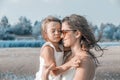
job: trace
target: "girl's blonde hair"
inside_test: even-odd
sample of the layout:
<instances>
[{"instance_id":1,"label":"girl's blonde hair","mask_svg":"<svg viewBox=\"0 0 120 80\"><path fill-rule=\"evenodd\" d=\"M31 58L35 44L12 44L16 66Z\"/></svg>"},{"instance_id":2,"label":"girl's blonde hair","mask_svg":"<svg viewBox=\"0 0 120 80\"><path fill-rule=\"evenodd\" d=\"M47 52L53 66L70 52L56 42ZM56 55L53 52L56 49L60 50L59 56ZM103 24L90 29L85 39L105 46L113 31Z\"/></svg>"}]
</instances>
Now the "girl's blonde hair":
<instances>
[{"instance_id":1,"label":"girl's blonde hair","mask_svg":"<svg viewBox=\"0 0 120 80\"><path fill-rule=\"evenodd\" d=\"M46 27L49 22L56 22L60 23L60 27L61 25L61 20L58 18L53 16L50 16L46 17L46 18L42 20L41 29L41 34L43 38L43 39L47 41L46 32Z\"/></svg>"}]
</instances>

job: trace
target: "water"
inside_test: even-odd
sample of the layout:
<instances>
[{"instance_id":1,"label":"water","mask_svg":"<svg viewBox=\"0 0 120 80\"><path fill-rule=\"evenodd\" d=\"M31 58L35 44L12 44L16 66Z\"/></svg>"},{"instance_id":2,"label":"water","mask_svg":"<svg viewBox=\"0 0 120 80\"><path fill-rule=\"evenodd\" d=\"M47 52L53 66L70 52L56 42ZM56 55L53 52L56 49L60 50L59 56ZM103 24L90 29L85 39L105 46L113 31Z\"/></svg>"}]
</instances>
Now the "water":
<instances>
[{"instance_id":1,"label":"water","mask_svg":"<svg viewBox=\"0 0 120 80\"><path fill-rule=\"evenodd\" d=\"M21 75L18 76L12 73L8 72L9 73L0 73L0 80L34 80L35 77L33 76L24 75L20 76ZM102 73L100 72L96 74L96 79L94 80L120 80L120 73L115 73L111 72L113 73L106 72Z\"/></svg>"},{"instance_id":2,"label":"water","mask_svg":"<svg viewBox=\"0 0 120 80\"><path fill-rule=\"evenodd\" d=\"M43 45L44 41L42 40L21 40L17 41L0 41L0 48L14 47L41 47ZM113 46L120 46L120 42L102 42L97 44L99 44L99 45L104 47Z\"/></svg>"},{"instance_id":3,"label":"water","mask_svg":"<svg viewBox=\"0 0 120 80\"><path fill-rule=\"evenodd\" d=\"M34 80L35 77L33 76L24 75L20 75L18 76L10 72L5 72L7 73L0 73L0 80Z\"/></svg>"},{"instance_id":4,"label":"water","mask_svg":"<svg viewBox=\"0 0 120 80\"><path fill-rule=\"evenodd\" d=\"M43 45L44 41L42 40L37 41L39 40L35 41L37 40L21 40L19 41L0 41L0 46L1 48L14 47L41 47Z\"/></svg>"},{"instance_id":5,"label":"water","mask_svg":"<svg viewBox=\"0 0 120 80\"><path fill-rule=\"evenodd\" d=\"M99 44L99 45L104 47L113 46L120 46L120 42L102 42L97 44Z\"/></svg>"}]
</instances>

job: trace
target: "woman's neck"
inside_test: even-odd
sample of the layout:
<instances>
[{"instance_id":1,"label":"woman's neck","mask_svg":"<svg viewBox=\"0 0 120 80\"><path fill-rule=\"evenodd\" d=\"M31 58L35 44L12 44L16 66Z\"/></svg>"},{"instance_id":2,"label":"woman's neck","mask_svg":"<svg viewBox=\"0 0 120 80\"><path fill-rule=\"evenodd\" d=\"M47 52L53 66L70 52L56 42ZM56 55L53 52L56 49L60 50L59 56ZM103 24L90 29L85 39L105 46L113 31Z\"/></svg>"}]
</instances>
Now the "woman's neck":
<instances>
[{"instance_id":1,"label":"woman's neck","mask_svg":"<svg viewBox=\"0 0 120 80\"><path fill-rule=\"evenodd\" d=\"M73 55L79 55L79 54L82 50L81 46L80 45L79 41L76 41L72 47L71 45L71 50Z\"/></svg>"}]
</instances>

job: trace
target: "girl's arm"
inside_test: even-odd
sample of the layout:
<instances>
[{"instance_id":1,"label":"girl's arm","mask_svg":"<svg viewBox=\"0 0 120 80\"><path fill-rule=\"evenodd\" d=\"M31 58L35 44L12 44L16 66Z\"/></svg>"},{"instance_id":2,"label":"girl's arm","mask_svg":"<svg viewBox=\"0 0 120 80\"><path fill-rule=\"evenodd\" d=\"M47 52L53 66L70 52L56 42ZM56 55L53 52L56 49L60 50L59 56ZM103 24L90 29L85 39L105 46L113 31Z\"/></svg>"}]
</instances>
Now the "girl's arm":
<instances>
[{"instance_id":1,"label":"girl's arm","mask_svg":"<svg viewBox=\"0 0 120 80\"><path fill-rule=\"evenodd\" d=\"M56 69L52 71L54 74L54 75L58 75L63 73L67 70L72 67L76 67L75 68L79 67L80 63L80 58L77 56L74 57L62 65L57 67L56 68Z\"/></svg>"},{"instance_id":2,"label":"girl's arm","mask_svg":"<svg viewBox=\"0 0 120 80\"><path fill-rule=\"evenodd\" d=\"M42 54L40 54L42 58L44 58L46 68L47 67L48 67L52 64L54 64L53 68L57 67L56 66L55 60L53 59L55 59L54 56L54 52L53 48L49 46L44 46L46 47L42 48L41 53ZM53 75L51 71L50 73L52 75Z\"/></svg>"},{"instance_id":3,"label":"girl's arm","mask_svg":"<svg viewBox=\"0 0 120 80\"><path fill-rule=\"evenodd\" d=\"M48 67L44 66L44 68L42 69L44 69L42 73L42 80L49 80L48 77L48 76L50 72L50 69L51 71L54 66L54 64L52 64Z\"/></svg>"}]
</instances>

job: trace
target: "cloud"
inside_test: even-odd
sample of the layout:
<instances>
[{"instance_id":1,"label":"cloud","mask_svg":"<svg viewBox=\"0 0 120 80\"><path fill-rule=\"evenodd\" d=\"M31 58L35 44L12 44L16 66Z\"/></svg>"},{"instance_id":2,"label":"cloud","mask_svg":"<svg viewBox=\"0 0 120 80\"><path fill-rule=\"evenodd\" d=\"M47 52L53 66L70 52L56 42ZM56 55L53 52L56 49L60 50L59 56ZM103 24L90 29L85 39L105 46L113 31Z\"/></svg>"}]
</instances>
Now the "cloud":
<instances>
[{"instance_id":1,"label":"cloud","mask_svg":"<svg viewBox=\"0 0 120 80\"><path fill-rule=\"evenodd\" d=\"M6 13L5 11L0 11L0 17L5 16L6 16L5 12Z\"/></svg>"},{"instance_id":2,"label":"cloud","mask_svg":"<svg viewBox=\"0 0 120 80\"><path fill-rule=\"evenodd\" d=\"M4 0L0 0L0 4L2 4Z\"/></svg>"},{"instance_id":3,"label":"cloud","mask_svg":"<svg viewBox=\"0 0 120 80\"><path fill-rule=\"evenodd\" d=\"M60 3L64 0L40 0L47 3Z\"/></svg>"},{"instance_id":4,"label":"cloud","mask_svg":"<svg viewBox=\"0 0 120 80\"><path fill-rule=\"evenodd\" d=\"M19 3L20 0L10 0L10 2L15 3Z\"/></svg>"},{"instance_id":5,"label":"cloud","mask_svg":"<svg viewBox=\"0 0 120 80\"><path fill-rule=\"evenodd\" d=\"M120 0L109 0L111 4L116 5L120 5Z\"/></svg>"}]
</instances>

